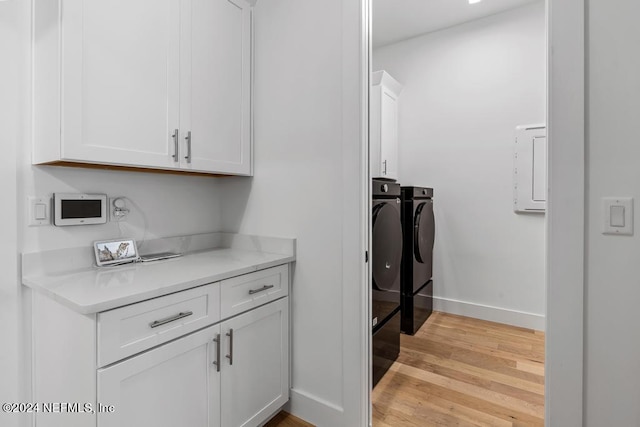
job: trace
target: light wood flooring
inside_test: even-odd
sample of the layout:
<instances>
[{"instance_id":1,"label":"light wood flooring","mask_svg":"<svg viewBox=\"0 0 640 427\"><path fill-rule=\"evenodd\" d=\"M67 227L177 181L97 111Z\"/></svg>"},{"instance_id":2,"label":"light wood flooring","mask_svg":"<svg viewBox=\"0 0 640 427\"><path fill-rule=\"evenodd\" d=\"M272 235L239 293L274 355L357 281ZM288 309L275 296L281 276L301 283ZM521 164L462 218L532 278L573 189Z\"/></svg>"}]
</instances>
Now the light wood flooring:
<instances>
[{"instance_id":1,"label":"light wood flooring","mask_svg":"<svg viewBox=\"0 0 640 427\"><path fill-rule=\"evenodd\" d=\"M313 425L302 420L282 410L263 427L314 427Z\"/></svg>"},{"instance_id":2,"label":"light wood flooring","mask_svg":"<svg viewBox=\"0 0 640 427\"><path fill-rule=\"evenodd\" d=\"M480 426L494 427L507 426L544 426L544 333L527 329L442 313L435 312L414 336L401 335L401 353L398 359L372 392L373 427ZM286 413L280 413L266 427L309 427L309 424Z\"/></svg>"},{"instance_id":3,"label":"light wood flooring","mask_svg":"<svg viewBox=\"0 0 640 427\"><path fill-rule=\"evenodd\" d=\"M542 332L453 315L435 312L414 336L401 335L401 353L398 359L372 392L374 427L435 426L544 426L544 336Z\"/></svg>"}]
</instances>

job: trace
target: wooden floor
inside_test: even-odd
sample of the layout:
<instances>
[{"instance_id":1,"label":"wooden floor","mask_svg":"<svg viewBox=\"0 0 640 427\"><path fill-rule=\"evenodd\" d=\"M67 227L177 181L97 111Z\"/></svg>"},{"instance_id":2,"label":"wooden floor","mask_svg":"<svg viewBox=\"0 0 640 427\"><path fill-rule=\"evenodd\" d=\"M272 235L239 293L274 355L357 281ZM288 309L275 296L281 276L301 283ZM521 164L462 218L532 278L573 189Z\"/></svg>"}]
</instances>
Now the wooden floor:
<instances>
[{"instance_id":1,"label":"wooden floor","mask_svg":"<svg viewBox=\"0 0 640 427\"><path fill-rule=\"evenodd\" d=\"M282 410L263 427L316 427L311 424L304 421Z\"/></svg>"},{"instance_id":2,"label":"wooden floor","mask_svg":"<svg viewBox=\"0 0 640 427\"><path fill-rule=\"evenodd\" d=\"M544 426L544 333L537 331L436 312L414 336L401 335L401 353L398 359L372 392L373 427L436 426Z\"/></svg>"},{"instance_id":3,"label":"wooden floor","mask_svg":"<svg viewBox=\"0 0 640 427\"><path fill-rule=\"evenodd\" d=\"M401 355L372 393L373 427L484 426L492 427L509 426L544 426L544 333L480 320L435 312L415 336L402 335ZM286 413L281 413L265 427L307 427L311 425Z\"/></svg>"}]
</instances>

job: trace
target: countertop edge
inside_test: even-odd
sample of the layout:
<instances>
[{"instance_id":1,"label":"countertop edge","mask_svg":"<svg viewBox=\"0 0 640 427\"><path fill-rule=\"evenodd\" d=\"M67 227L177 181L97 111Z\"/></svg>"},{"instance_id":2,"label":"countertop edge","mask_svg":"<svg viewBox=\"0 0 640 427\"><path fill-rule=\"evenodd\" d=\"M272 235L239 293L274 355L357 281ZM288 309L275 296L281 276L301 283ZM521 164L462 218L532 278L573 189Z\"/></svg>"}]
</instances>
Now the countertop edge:
<instances>
[{"instance_id":1,"label":"countertop edge","mask_svg":"<svg viewBox=\"0 0 640 427\"><path fill-rule=\"evenodd\" d=\"M22 277L22 284L27 287L35 291L47 296L78 313L85 315L91 315L155 298L213 283L230 278L239 276L273 267L290 263L295 261L295 255L282 255L282 257L276 260L257 263L248 267L233 269L221 273L192 280L186 282L178 283L136 294L113 299L105 302L89 305L79 305L68 299L61 296L54 291L44 286L39 285L37 281L28 276Z\"/></svg>"}]
</instances>

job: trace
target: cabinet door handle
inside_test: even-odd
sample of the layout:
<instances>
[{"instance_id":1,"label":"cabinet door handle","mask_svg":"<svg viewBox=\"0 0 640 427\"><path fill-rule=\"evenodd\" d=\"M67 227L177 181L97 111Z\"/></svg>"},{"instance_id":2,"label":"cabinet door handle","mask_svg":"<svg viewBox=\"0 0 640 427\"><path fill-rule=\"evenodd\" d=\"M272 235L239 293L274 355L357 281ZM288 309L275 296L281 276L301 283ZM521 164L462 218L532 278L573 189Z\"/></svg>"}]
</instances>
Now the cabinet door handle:
<instances>
[{"instance_id":1,"label":"cabinet door handle","mask_svg":"<svg viewBox=\"0 0 640 427\"><path fill-rule=\"evenodd\" d=\"M179 162L179 130L175 129L173 134L172 136L174 143L174 154L171 156L174 158L174 162Z\"/></svg>"},{"instance_id":2,"label":"cabinet door handle","mask_svg":"<svg viewBox=\"0 0 640 427\"><path fill-rule=\"evenodd\" d=\"M386 175L387 173L387 160L384 160L383 163L384 168L383 171L383 175Z\"/></svg>"},{"instance_id":3,"label":"cabinet door handle","mask_svg":"<svg viewBox=\"0 0 640 427\"><path fill-rule=\"evenodd\" d=\"M264 285L262 288L249 290L249 295L251 295L265 291L274 287L274 285Z\"/></svg>"},{"instance_id":4,"label":"cabinet door handle","mask_svg":"<svg viewBox=\"0 0 640 427\"><path fill-rule=\"evenodd\" d=\"M150 327L153 328L172 322L192 315L193 313L192 311L189 311L185 312L181 312L176 315L163 319L154 321L149 324Z\"/></svg>"},{"instance_id":5,"label":"cabinet door handle","mask_svg":"<svg viewBox=\"0 0 640 427\"><path fill-rule=\"evenodd\" d=\"M229 364L233 366L233 329L229 329L229 332L225 334L230 338L229 343L229 353L225 357L229 359Z\"/></svg>"},{"instance_id":6,"label":"cabinet door handle","mask_svg":"<svg viewBox=\"0 0 640 427\"><path fill-rule=\"evenodd\" d=\"M185 139L187 143L187 154L185 157L185 158L187 161L187 163L191 163L192 154L191 151L191 131L188 131L187 135L185 138Z\"/></svg>"},{"instance_id":7,"label":"cabinet door handle","mask_svg":"<svg viewBox=\"0 0 640 427\"><path fill-rule=\"evenodd\" d=\"M220 340L220 334L216 334L216 338L212 339L214 340L212 341L216 343L216 359L213 363L216 367L216 371L220 373L220 349L221 345Z\"/></svg>"}]
</instances>

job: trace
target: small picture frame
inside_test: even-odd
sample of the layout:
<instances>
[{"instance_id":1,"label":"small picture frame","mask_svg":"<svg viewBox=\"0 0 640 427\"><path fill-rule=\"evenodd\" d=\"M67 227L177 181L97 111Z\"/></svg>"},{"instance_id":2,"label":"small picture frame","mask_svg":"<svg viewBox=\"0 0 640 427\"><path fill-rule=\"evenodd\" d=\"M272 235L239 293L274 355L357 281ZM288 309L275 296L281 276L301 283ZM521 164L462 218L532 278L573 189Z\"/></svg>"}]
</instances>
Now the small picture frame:
<instances>
[{"instance_id":1,"label":"small picture frame","mask_svg":"<svg viewBox=\"0 0 640 427\"><path fill-rule=\"evenodd\" d=\"M122 239L103 241L98 241L94 242L94 247L96 262L97 266L104 266L134 262L139 258L135 239L123 238Z\"/></svg>"}]
</instances>

